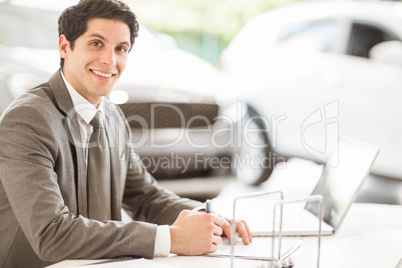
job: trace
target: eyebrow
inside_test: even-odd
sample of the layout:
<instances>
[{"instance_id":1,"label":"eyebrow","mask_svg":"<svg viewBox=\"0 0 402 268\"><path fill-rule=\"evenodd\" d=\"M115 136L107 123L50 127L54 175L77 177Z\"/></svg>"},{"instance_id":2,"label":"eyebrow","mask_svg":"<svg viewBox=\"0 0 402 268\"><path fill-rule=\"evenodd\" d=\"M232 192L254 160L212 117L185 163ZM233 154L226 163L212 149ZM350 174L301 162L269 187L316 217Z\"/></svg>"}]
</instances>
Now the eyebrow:
<instances>
[{"instance_id":1,"label":"eyebrow","mask_svg":"<svg viewBox=\"0 0 402 268\"><path fill-rule=\"evenodd\" d=\"M99 34L95 33L91 34L90 33L89 37L95 37L100 39L106 42L109 42L108 39ZM124 42L120 42L119 45L126 45L130 47L131 45L131 43L127 41L122 41Z\"/></svg>"}]
</instances>

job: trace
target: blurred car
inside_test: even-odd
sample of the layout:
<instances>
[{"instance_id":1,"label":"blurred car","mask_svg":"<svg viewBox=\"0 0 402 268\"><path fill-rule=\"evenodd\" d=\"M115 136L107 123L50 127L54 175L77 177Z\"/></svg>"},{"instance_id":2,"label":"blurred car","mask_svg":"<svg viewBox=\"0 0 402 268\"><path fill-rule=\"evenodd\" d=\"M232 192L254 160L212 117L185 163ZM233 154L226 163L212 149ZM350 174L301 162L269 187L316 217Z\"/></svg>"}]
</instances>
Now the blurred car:
<instances>
[{"instance_id":1,"label":"blurred car","mask_svg":"<svg viewBox=\"0 0 402 268\"><path fill-rule=\"evenodd\" d=\"M255 17L245 24L221 55L221 68L239 97L247 102L261 122L259 136L260 141L269 140L272 151L283 156L297 156L321 162L326 161L333 145L340 135L346 135L378 145L381 149L372 172L378 175L402 179L402 108L402 3L381 1L342 2L314 1L306 1L282 6ZM261 181L267 178L257 175L249 180ZM262 154L263 150L256 148L248 148Z\"/></svg>"},{"instance_id":2,"label":"blurred car","mask_svg":"<svg viewBox=\"0 0 402 268\"><path fill-rule=\"evenodd\" d=\"M173 39L168 36L152 32L141 24L138 37L130 54L125 74L116 85L109 97L113 102L119 104L128 118L133 130L133 141L137 152L143 160L144 165L158 178L182 176L198 172L207 172L220 166L210 164L211 160L216 161L230 157L232 149L227 145L229 132L223 130L228 126L228 121L218 119L225 110L225 105L218 104L216 94L223 87L221 74L215 67L191 54L177 48ZM62 10L66 7L77 3L77 1L10 1L0 3L0 114L4 111L14 98L31 88L47 80L59 67L57 20ZM230 163L223 168L230 169Z\"/></svg>"}]
</instances>

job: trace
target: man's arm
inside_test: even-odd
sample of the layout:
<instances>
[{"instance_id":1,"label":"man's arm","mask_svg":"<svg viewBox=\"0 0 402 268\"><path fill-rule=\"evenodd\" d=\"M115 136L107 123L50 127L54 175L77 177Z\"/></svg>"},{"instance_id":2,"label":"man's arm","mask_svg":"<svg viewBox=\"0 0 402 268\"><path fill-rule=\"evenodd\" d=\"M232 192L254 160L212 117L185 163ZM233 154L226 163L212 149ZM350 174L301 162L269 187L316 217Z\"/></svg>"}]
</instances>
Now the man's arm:
<instances>
[{"instance_id":1,"label":"man's arm","mask_svg":"<svg viewBox=\"0 0 402 268\"><path fill-rule=\"evenodd\" d=\"M65 198L77 198L75 193L71 193L71 196L63 196L59 183L61 177L56 171L65 165L64 161L72 161L68 155L62 155L59 138L53 131L62 119L54 115L58 111L54 109L48 114L29 105L9 110L4 116L0 124L0 177L9 205L3 204L6 208L11 210L19 225L14 228L21 228L30 245L40 259L54 262L66 259L88 258L86 259L109 258L125 255L134 255L149 258L153 257L154 240L156 232L156 225L141 222L123 223L113 221L101 222L93 220L71 213L70 209L65 202ZM75 170L70 170L64 177L71 175L71 184L75 183ZM48 102L40 105L48 105Z\"/></svg>"},{"instance_id":2,"label":"man's arm","mask_svg":"<svg viewBox=\"0 0 402 268\"><path fill-rule=\"evenodd\" d=\"M129 205L133 214L134 219L159 224L172 224L183 210L188 209L192 209L201 205L203 203L185 198L182 198L171 192L161 187L153 177L146 170L141 164L141 162L136 154L131 154L131 168L129 168L124 195L124 203Z\"/></svg>"}]
</instances>

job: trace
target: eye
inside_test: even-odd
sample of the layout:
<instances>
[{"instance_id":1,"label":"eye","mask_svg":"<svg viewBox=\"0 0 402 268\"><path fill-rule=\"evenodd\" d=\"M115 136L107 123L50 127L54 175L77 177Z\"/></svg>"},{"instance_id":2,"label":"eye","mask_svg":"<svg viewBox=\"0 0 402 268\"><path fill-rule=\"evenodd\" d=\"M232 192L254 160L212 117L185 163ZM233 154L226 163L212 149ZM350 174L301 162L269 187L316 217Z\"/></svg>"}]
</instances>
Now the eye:
<instances>
[{"instance_id":1,"label":"eye","mask_svg":"<svg viewBox=\"0 0 402 268\"><path fill-rule=\"evenodd\" d=\"M125 47L119 46L121 47L117 47L116 50L119 52L124 53L128 51L126 47Z\"/></svg>"},{"instance_id":2,"label":"eye","mask_svg":"<svg viewBox=\"0 0 402 268\"><path fill-rule=\"evenodd\" d=\"M100 47L102 45L101 42L95 41L90 43L92 44L91 45L98 47Z\"/></svg>"}]
</instances>

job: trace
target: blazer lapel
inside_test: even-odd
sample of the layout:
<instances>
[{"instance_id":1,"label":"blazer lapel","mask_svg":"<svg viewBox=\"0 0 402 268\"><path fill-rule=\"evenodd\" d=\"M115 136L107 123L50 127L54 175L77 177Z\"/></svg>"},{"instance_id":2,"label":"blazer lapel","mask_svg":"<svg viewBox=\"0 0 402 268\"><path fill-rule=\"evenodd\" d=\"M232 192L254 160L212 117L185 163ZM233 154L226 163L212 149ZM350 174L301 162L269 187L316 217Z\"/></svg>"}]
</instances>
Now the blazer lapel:
<instances>
[{"instance_id":1,"label":"blazer lapel","mask_svg":"<svg viewBox=\"0 0 402 268\"><path fill-rule=\"evenodd\" d=\"M49 80L49 85L55 98L56 104L63 113L64 113L65 117L64 125L71 144L76 157L74 160L76 161L77 173L77 178L75 179L77 195L78 210L78 214L88 218L87 203L87 174L84 154L82 146L80 130L76 112L73 105L70 95L60 73L62 70L58 70Z\"/></svg>"}]
</instances>

